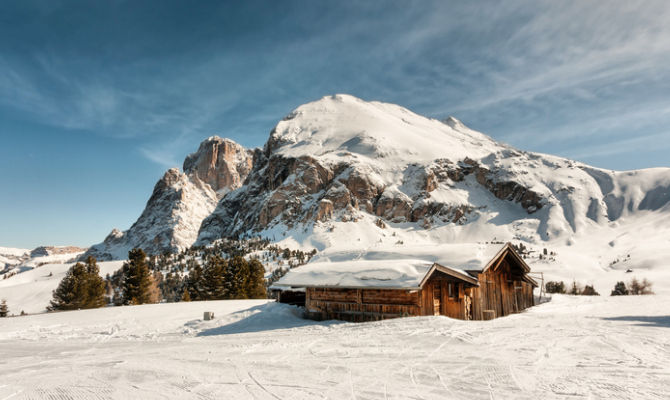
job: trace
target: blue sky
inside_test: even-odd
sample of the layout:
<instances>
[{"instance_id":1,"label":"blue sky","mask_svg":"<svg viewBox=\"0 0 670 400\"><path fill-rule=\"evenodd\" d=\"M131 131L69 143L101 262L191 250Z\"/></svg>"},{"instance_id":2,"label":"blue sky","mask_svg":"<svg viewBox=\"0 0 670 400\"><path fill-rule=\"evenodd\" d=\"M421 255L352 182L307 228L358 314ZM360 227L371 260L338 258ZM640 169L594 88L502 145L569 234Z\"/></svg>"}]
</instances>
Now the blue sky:
<instances>
[{"instance_id":1,"label":"blue sky","mask_svg":"<svg viewBox=\"0 0 670 400\"><path fill-rule=\"evenodd\" d=\"M551 153L612 170L670 166L670 2L664 1L434 1L231 1L227 2L119 1L3 1L0 21L0 246L33 247L42 244L86 246L101 241L114 226L126 230L140 214L155 183L169 166L180 166L185 156L196 149L201 140L213 134L233 139L248 147L262 146L276 122L300 104L334 93L349 93L364 99L394 102L431 117L455 116L469 126L523 149Z\"/></svg>"}]
</instances>

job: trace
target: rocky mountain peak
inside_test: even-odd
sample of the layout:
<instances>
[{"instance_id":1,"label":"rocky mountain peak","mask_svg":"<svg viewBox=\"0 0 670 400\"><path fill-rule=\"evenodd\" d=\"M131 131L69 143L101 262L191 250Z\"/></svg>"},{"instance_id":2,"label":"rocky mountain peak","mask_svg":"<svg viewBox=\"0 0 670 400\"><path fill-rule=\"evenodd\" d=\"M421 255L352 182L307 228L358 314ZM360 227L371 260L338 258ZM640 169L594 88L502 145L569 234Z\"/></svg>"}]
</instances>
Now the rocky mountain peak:
<instances>
[{"instance_id":1,"label":"rocky mountain peak","mask_svg":"<svg viewBox=\"0 0 670 400\"><path fill-rule=\"evenodd\" d=\"M253 152L231 140L213 136L202 142L197 151L187 156L184 162L184 173L176 168L169 168L157 182L143 212L135 223L126 231L113 230L102 243L92 246L84 256L92 255L102 259L110 259L125 258L129 249L140 246L149 254L158 254L168 251L177 251L191 246L196 239L201 222L214 210L219 199L228 193L240 187L253 167Z\"/></svg>"},{"instance_id":2,"label":"rocky mountain peak","mask_svg":"<svg viewBox=\"0 0 670 400\"><path fill-rule=\"evenodd\" d=\"M220 197L232 190L239 188L242 184L251 170L253 163L253 151L249 150L229 139L224 139L217 136L212 136L202 142L197 151L187 156L183 165L184 173L192 177L196 177L203 182L209 185Z\"/></svg>"}]
</instances>

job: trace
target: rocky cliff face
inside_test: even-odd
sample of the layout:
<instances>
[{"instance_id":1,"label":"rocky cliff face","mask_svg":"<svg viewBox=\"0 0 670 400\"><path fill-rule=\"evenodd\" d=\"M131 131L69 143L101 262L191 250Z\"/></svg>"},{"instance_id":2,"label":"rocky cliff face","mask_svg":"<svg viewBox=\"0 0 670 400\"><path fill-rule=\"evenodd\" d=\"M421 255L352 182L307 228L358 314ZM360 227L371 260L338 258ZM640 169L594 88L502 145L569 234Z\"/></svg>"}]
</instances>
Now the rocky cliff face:
<instances>
[{"instance_id":1,"label":"rocky cliff face","mask_svg":"<svg viewBox=\"0 0 670 400\"><path fill-rule=\"evenodd\" d=\"M253 153L233 141L216 137L210 137L201 143L199 149L186 158L182 172L175 168L169 169L156 184L143 212L136 222L125 232L114 229L102 243L92 246L84 256L92 255L100 259L117 259L127 257L127 251L137 246L143 249L149 254L159 254L167 251L174 252L191 246L195 241L202 220L211 214L220 198L241 186L252 167Z\"/></svg>"},{"instance_id":2,"label":"rocky cliff face","mask_svg":"<svg viewBox=\"0 0 670 400\"><path fill-rule=\"evenodd\" d=\"M253 155L251 151L228 139L222 139L218 137L211 137L201 143L198 151L187 156L183 165L184 172L191 177L196 177L215 191L220 198L230 191L240 187L251 170L253 163Z\"/></svg>"}]
</instances>

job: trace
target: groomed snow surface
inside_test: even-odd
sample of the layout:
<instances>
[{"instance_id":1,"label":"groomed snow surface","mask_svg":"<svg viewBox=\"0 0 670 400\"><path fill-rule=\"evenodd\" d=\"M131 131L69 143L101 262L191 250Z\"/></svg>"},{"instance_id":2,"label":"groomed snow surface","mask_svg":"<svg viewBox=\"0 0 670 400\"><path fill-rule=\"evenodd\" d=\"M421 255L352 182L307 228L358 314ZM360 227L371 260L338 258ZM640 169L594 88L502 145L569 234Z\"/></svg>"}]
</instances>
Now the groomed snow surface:
<instances>
[{"instance_id":1,"label":"groomed snow surface","mask_svg":"<svg viewBox=\"0 0 670 400\"><path fill-rule=\"evenodd\" d=\"M442 317L416 317L368 323L315 322L301 319L297 308L265 301L222 301L162 304L34 315L0 320L0 399L66 398L71 399L142 399L165 398L194 399L462 399L572 399L595 398L620 399L667 399L670 392L670 295L603 297L555 296L552 301L511 316L489 321L460 321ZM201 320L204 311L214 311L216 319L208 321Z\"/></svg>"}]
</instances>

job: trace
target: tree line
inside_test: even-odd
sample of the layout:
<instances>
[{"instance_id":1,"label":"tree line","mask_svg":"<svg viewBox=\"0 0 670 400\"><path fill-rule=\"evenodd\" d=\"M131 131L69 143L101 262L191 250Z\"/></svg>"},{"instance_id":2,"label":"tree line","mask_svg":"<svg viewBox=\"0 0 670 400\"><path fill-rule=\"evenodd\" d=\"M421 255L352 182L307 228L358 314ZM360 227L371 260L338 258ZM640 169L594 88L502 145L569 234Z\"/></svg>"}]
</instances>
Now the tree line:
<instances>
[{"instance_id":1,"label":"tree line","mask_svg":"<svg viewBox=\"0 0 670 400\"><path fill-rule=\"evenodd\" d=\"M652 283L645 278L641 281L634 277L628 283L621 281L617 282L610 294L611 296L628 295L646 295L655 294L652 290ZM545 285L545 289L547 293L551 293L577 295L599 295L592 285L587 285L583 286L575 280L568 288L563 281L548 281Z\"/></svg>"},{"instance_id":2,"label":"tree line","mask_svg":"<svg viewBox=\"0 0 670 400\"><path fill-rule=\"evenodd\" d=\"M266 283L264 277L264 265L257 259L247 260L239 254L227 260L217 255L209 256L202 265L196 262L192 263L189 274L181 279L175 279L176 275L167 275L172 280L164 279L160 271L153 270L144 251L137 248L128 252L128 261L113 275L104 280L100 275L95 257L88 257L84 263L78 262L70 268L53 293L53 298L47 308L48 311L85 309L102 307L108 304L121 305L129 305L159 303L167 293L170 297L166 301L185 301L235 299L266 298Z\"/></svg>"}]
</instances>

